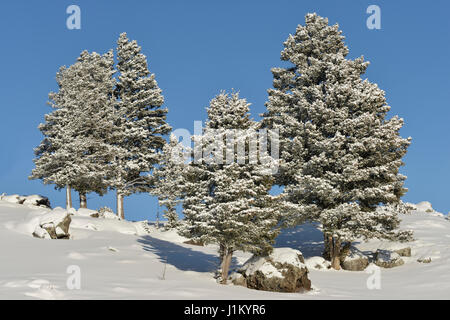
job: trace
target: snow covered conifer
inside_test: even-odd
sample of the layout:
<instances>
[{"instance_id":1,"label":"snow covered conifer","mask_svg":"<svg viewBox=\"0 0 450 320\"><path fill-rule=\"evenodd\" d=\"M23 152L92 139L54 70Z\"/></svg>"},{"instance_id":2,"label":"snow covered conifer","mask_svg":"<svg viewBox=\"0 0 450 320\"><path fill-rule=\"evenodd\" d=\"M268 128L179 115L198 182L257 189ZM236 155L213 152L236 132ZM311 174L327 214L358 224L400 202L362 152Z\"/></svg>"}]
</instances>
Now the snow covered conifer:
<instances>
[{"instance_id":1,"label":"snow covered conifer","mask_svg":"<svg viewBox=\"0 0 450 320\"><path fill-rule=\"evenodd\" d=\"M294 35L290 35L284 44L280 59L291 63L292 67L272 69L274 89L268 89L269 99L266 105L267 111L264 115L263 126L280 130L281 163L277 183L285 186L285 194L293 209L291 221L294 225L306 217L321 222L333 267L339 270L339 256L342 243L351 241L357 237L378 237L383 238L408 237L407 233L396 231L400 220L395 216L374 211L379 203L396 203L406 191L403 184L406 177L398 173L403 159L411 140L398 136L404 121L396 116L387 120L387 114L390 109L386 102L384 92L375 84L361 78L369 64L362 57L352 60L346 58L348 51L338 25L328 25L328 20L315 14L307 14L305 26L299 25Z\"/></svg>"},{"instance_id":2,"label":"snow covered conifer","mask_svg":"<svg viewBox=\"0 0 450 320\"><path fill-rule=\"evenodd\" d=\"M268 194L273 182L272 176L267 170L273 163L269 161L250 162L249 141L255 137L256 123L249 118L249 105L245 99L240 99L237 93L230 94L221 93L211 101L208 111L208 120L202 136L193 138L203 146L202 157L188 166L184 171L183 194L183 211L185 218L180 229L181 234L201 243L215 243L219 245L219 251L221 262L221 282L226 283L230 265L234 251L239 250L261 253L270 251L274 239L278 232L277 226L278 218L274 204L275 198ZM239 144L245 147L245 153L239 154Z\"/></svg>"},{"instance_id":3,"label":"snow covered conifer","mask_svg":"<svg viewBox=\"0 0 450 320\"><path fill-rule=\"evenodd\" d=\"M102 55L83 51L76 63L69 67L62 67L56 76L59 87L59 92L49 94L50 104L54 110L45 117L46 122L38 126L45 138L35 151L37 157L35 161L36 168L32 172L31 179L42 179L45 184L55 184L57 189L67 186L67 207L71 207L71 188L80 192L80 202L82 207L86 206L86 193L91 192L104 193L107 187L105 180L107 169L108 156L110 149L105 135L112 126L111 115L113 111L113 92L115 83L112 77L114 72L112 51Z\"/></svg>"},{"instance_id":4,"label":"snow covered conifer","mask_svg":"<svg viewBox=\"0 0 450 320\"><path fill-rule=\"evenodd\" d=\"M125 33L121 33L117 43L117 60L118 80L115 94L117 99L116 112L115 133L111 142L121 151L117 153L113 162L114 172L112 183L117 192L117 214L124 219L123 197L137 191L142 191L137 185L147 184L142 177L142 173L151 171L154 165L158 163L159 152L166 142L162 136L170 132L170 126L165 122L167 109L163 108L164 99L161 90L158 86L154 74L149 73L146 57L142 52L136 41L130 41Z\"/></svg>"},{"instance_id":5,"label":"snow covered conifer","mask_svg":"<svg viewBox=\"0 0 450 320\"><path fill-rule=\"evenodd\" d=\"M176 136L172 134L170 137L169 142L163 148L160 161L158 167L154 169L153 176L156 180L154 184L156 186L149 193L158 197L159 204L165 207L164 216L167 220L165 227L168 229L176 228L179 224L178 214L175 207L180 203L181 191L180 187L183 182L183 172L187 165L185 156L187 152L179 142Z\"/></svg>"}]
</instances>

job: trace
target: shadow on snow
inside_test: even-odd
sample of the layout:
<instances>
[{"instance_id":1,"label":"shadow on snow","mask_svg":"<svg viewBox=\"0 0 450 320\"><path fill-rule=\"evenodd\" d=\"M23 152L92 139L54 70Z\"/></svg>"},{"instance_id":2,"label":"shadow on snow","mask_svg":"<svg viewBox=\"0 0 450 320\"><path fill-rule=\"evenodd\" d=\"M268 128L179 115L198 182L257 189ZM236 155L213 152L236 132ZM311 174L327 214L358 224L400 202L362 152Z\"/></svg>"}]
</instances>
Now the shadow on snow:
<instances>
[{"instance_id":1,"label":"shadow on snow","mask_svg":"<svg viewBox=\"0 0 450 320\"><path fill-rule=\"evenodd\" d=\"M148 236L144 236L138 240L145 251L150 252L158 256L160 261L173 266L182 271L209 272L214 272L220 268L219 256L215 254L209 254L167 241ZM274 247L288 247L300 250L305 258L316 256L321 256L324 248L322 231L319 228L319 224L315 223L308 223L292 228L283 230L277 238ZM230 268L232 270L242 266L238 263L236 258L233 258Z\"/></svg>"},{"instance_id":2,"label":"shadow on snow","mask_svg":"<svg viewBox=\"0 0 450 320\"><path fill-rule=\"evenodd\" d=\"M150 252L157 255L162 263L168 262L167 264L171 265L182 271L209 272L214 272L219 269L220 265L218 255L209 254L198 251L167 241L151 237L152 236L145 236L137 241L142 245L144 251ZM237 260L233 257L232 267L237 265Z\"/></svg>"},{"instance_id":3,"label":"shadow on snow","mask_svg":"<svg viewBox=\"0 0 450 320\"><path fill-rule=\"evenodd\" d=\"M301 251L305 259L315 256L322 256L322 254L324 249L323 234L319 227L319 223L305 223L305 224L292 228L282 230L282 231L276 240L274 247L289 247Z\"/></svg>"}]
</instances>

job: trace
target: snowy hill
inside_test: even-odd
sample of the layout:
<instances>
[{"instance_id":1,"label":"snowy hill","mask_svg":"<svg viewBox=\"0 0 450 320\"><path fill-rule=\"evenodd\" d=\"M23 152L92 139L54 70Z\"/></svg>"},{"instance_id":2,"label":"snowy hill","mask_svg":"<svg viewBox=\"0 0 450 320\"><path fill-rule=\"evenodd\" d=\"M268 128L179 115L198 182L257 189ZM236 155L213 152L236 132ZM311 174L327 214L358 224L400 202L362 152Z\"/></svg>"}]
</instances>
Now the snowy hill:
<instances>
[{"instance_id":1,"label":"snowy hill","mask_svg":"<svg viewBox=\"0 0 450 320\"><path fill-rule=\"evenodd\" d=\"M0 241L1 245L0 282L0 299L227 299L400 299L429 298L446 299L450 298L450 222L444 216L418 211L402 216L402 227L414 230L415 241L407 245L412 248L412 257L404 257L405 265L391 269L380 269L380 289L368 290L367 281L371 274L364 271L359 272L310 269L309 277L314 289L308 293L275 293L252 290L230 284L225 286L217 284L213 278L214 271L218 266L217 248L213 246L203 247L184 244L185 240L174 232L159 231L152 226L148 227L142 222L130 222L111 219L94 218L81 212L74 215L70 227L71 240L51 240L34 238L31 234L36 218L52 211L45 208L0 201ZM305 225L293 230L286 230L277 240L277 246L299 249L308 261L317 260L323 248L321 232L313 225ZM393 248L397 244L372 242L356 244L362 252L384 248ZM80 271L81 289L70 290L66 284L74 269ZM233 268L240 266L249 258L250 254L238 252L233 260ZM416 260L431 258L431 263L420 263Z\"/></svg>"}]
</instances>

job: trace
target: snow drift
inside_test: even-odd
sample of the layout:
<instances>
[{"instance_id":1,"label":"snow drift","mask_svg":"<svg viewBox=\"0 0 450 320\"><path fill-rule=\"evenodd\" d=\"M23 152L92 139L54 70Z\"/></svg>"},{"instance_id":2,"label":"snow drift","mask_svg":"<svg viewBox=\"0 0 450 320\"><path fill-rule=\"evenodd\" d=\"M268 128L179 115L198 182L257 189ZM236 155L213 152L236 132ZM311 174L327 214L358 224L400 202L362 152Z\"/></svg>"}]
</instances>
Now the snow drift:
<instances>
[{"instance_id":1,"label":"snow drift","mask_svg":"<svg viewBox=\"0 0 450 320\"><path fill-rule=\"evenodd\" d=\"M83 210L74 212L69 231L71 240L46 240L34 238L32 233L43 217L54 211L46 208L24 205L0 200L0 237L2 262L0 266L0 298L5 299L399 299L447 299L450 295L450 222L441 216L429 212L417 211L401 216L402 228L414 230L415 241L408 244L411 249L411 257L402 256L403 265L391 269L379 268L381 289L369 289L367 283L369 278L374 276L372 263L365 271L337 271L327 268L327 263L319 255L323 248L322 235L315 224L305 225L284 232L277 240L276 247L289 247L301 251L309 270L308 277L312 283L312 290L306 293L279 293L254 290L232 284L220 285L214 279L214 274L218 267L217 247L213 246L196 246L183 243L187 240L172 231L165 231L143 221L137 222L92 217ZM392 250L400 249L401 244L372 240L366 243L354 243L355 248L364 253L374 253L379 249ZM237 251L230 267L235 270L241 268L252 255ZM81 289L70 289L67 285L68 279L78 267L80 277Z\"/></svg>"}]
</instances>

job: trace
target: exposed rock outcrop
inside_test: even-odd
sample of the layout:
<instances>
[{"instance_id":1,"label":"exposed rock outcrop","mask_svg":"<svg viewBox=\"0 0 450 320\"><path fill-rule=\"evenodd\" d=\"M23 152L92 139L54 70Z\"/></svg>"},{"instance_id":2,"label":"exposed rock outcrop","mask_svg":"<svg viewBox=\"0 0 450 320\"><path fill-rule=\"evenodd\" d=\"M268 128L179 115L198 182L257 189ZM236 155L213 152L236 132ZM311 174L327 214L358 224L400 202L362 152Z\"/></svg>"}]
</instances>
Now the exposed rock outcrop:
<instances>
[{"instance_id":1,"label":"exposed rock outcrop","mask_svg":"<svg viewBox=\"0 0 450 320\"><path fill-rule=\"evenodd\" d=\"M289 248L276 248L270 255L262 256L254 256L245 263L242 268L237 271L237 273L232 274L230 278L234 284L245 286L248 288L259 290L281 292L299 292L311 290L311 282L308 278L308 270L305 264L301 252L297 250Z\"/></svg>"},{"instance_id":2,"label":"exposed rock outcrop","mask_svg":"<svg viewBox=\"0 0 450 320\"><path fill-rule=\"evenodd\" d=\"M391 268L399 266L404 264L403 260L397 252L395 252L387 250L380 250L379 248L375 254L375 264L380 267L387 268Z\"/></svg>"},{"instance_id":3,"label":"exposed rock outcrop","mask_svg":"<svg viewBox=\"0 0 450 320\"><path fill-rule=\"evenodd\" d=\"M341 259L341 265L344 270L351 271L363 271L369 264L369 258L361 252L355 248L351 248L347 255Z\"/></svg>"},{"instance_id":4,"label":"exposed rock outcrop","mask_svg":"<svg viewBox=\"0 0 450 320\"><path fill-rule=\"evenodd\" d=\"M71 221L71 217L69 213L61 210L57 210L46 214L41 217L38 224L33 232L33 236L40 238L49 239L70 239L69 229Z\"/></svg>"},{"instance_id":5,"label":"exposed rock outcrop","mask_svg":"<svg viewBox=\"0 0 450 320\"><path fill-rule=\"evenodd\" d=\"M3 194L1 195L0 196L0 200L5 201L11 203L26 205L38 206L39 207L51 208L50 202L48 198L43 196L38 195L22 196L16 194L14 195L9 195Z\"/></svg>"}]
</instances>

